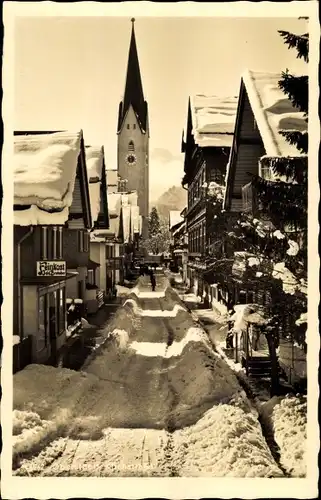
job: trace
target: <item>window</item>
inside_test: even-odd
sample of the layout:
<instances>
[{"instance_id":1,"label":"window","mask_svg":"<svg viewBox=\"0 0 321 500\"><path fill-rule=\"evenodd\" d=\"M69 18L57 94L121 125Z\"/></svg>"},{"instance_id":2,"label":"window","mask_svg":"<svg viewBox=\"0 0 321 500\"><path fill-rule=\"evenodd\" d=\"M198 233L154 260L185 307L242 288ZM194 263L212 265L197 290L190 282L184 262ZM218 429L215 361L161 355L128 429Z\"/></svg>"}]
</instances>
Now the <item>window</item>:
<instances>
[{"instance_id":1,"label":"window","mask_svg":"<svg viewBox=\"0 0 321 500\"><path fill-rule=\"evenodd\" d=\"M51 292L47 295L47 300L49 304L49 324L50 338L54 340L57 336L58 326L58 294L56 290Z\"/></svg>"},{"instance_id":2,"label":"window","mask_svg":"<svg viewBox=\"0 0 321 500\"><path fill-rule=\"evenodd\" d=\"M44 261L45 260L48 258L47 247L47 240L48 242L47 235L47 228L48 227L45 226L41 227L41 257Z\"/></svg>"},{"instance_id":3,"label":"window","mask_svg":"<svg viewBox=\"0 0 321 500\"><path fill-rule=\"evenodd\" d=\"M53 227L52 239L53 241L53 250L52 255L53 259L56 259L60 257L58 257L57 238L57 227Z\"/></svg>"},{"instance_id":4,"label":"window","mask_svg":"<svg viewBox=\"0 0 321 500\"><path fill-rule=\"evenodd\" d=\"M133 124L133 129L136 129L136 124Z\"/></svg>"},{"instance_id":5,"label":"window","mask_svg":"<svg viewBox=\"0 0 321 500\"><path fill-rule=\"evenodd\" d=\"M89 250L89 234L90 233L87 232L83 233L84 237L84 252L88 252Z\"/></svg>"},{"instance_id":6,"label":"window","mask_svg":"<svg viewBox=\"0 0 321 500\"><path fill-rule=\"evenodd\" d=\"M88 252L89 250L89 233L85 231L79 231L78 236L79 234L79 251L82 252Z\"/></svg>"},{"instance_id":7,"label":"window","mask_svg":"<svg viewBox=\"0 0 321 500\"><path fill-rule=\"evenodd\" d=\"M95 283L95 281L94 270L88 270L88 283L92 285L96 284Z\"/></svg>"},{"instance_id":8,"label":"window","mask_svg":"<svg viewBox=\"0 0 321 500\"><path fill-rule=\"evenodd\" d=\"M63 228L61 227L59 227L57 237L58 235L57 242L57 257L58 259L62 259L63 257Z\"/></svg>"},{"instance_id":9,"label":"window","mask_svg":"<svg viewBox=\"0 0 321 500\"><path fill-rule=\"evenodd\" d=\"M59 317L58 324L58 335L60 335L65 331L66 327L66 304L65 291L65 287L59 289L58 294L58 305L57 303L58 311L58 319Z\"/></svg>"},{"instance_id":10,"label":"window","mask_svg":"<svg viewBox=\"0 0 321 500\"><path fill-rule=\"evenodd\" d=\"M247 302L247 296L246 291L242 290L241 291L240 289L239 294L238 300L239 304L246 304Z\"/></svg>"},{"instance_id":11,"label":"window","mask_svg":"<svg viewBox=\"0 0 321 500\"><path fill-rule=\"evenodd\" d=\"M106 259L112 259L114 255L113 256L114 252L114 247L111 245L107 245L106 248Z\"/></svg>"},{"instance_id":12,"label":"window","mask_svg":"<svg viewBox=\"0 0 321 500\"><path fill-rule=\"evenodd\" d=\"M84 250L84 233L83 231L79 231L78 234L78 246L79 252L83 252Z\"/></svg>"},{"instance_id":13,"label":"window","mask_svg":"<svg viewBox=\"0 0 321 500\"><path fill-rule=\"evenodd\" d=\"M130 141L128 147L128 151L130 152L134 152L135 150L134 142L132 141Z\"/></svg>"},{"instance_id":14,"label":"window","mask_svg":"<svg viewBox=\"0 0 321 500\"><path fill-rule=\"evenodd\" d=\"M130 124L127 124L127 129L130 129Z\"/></svg>"},{"instance_id":15,"label":"window","mask_svg":"<svg viewBox=\"0 0 321 500\"><path fill-rule=\"evenodd\" d=\"M38 303L38 324L37 347L37 351L41 351L43 349L47 346L48 336L48 325L47 306L46 295L42 295L44 296L39 296Z\"/></svg>"}]
</instances>

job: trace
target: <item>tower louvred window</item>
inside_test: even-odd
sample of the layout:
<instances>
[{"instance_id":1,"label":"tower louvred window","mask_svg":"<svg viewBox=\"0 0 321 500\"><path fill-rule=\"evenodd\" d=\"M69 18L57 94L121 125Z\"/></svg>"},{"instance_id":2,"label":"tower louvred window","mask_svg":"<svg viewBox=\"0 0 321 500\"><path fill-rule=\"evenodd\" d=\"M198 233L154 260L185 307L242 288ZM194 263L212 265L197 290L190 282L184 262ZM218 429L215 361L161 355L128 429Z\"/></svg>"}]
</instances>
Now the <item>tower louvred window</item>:
<instances>
[{"instance_id":1,"label":"tower louvred window","mask_svg":"<svg viewBox=\"0 0 321 500\"><path fill-rule=\"evenodd\" d=\"M135 151L135 147L133 141L130 141L128 147L128 151L133 152Z\"/></svg>"}]
</instances>

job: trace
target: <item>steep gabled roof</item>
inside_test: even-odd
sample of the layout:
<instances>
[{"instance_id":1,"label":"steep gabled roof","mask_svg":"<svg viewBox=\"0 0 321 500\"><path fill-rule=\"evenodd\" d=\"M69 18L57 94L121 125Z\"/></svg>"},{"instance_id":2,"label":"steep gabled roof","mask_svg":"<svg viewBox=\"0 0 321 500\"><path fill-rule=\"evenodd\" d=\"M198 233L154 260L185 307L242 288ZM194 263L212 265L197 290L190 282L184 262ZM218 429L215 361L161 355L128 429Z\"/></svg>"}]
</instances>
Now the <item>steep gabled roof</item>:
<instances>
[{"instance_id":1,"label":"steep gabled roof","mask_svg":"<svg viewBox=\"0 0 321 500\"><path fill-rule=\"evenodd\" d=\"M184 219L183 219L181 215L181 211L177 210L171 210L169 213L169 226L170 230L173 226L175 226L179 223L183 222Z\"/></svg>"},{"instance_id":2,"label":"steep gabled roof","mask_svg":"<svg viewBox=\"0 0 321 500\"><path fill-rule=\"evenodd\" d=\"M247 97L251 107L262 141L267 156L272 157L291 157L304 156L295 146L288 143L280 131L298 131L303 132L307 131L308 125L305 118L304 113L295 108L290 100L279 87L278 83L282 76L280 73L270 73L258 72L247 70L242 74L233 141L237 144L240 134L243 113L245 101ZM223 206L227 210L233 188L232 187L234 182L236 163L236 156L235 147L230 150L230 156L226 174L226 188Z\"/></svg>"},{"instance_id":3,"label":"steep gabled roof","mask_svg":"<svg viewBox=\"0 0 321 500\"><path fill-rule=\"evenodd\" d=\"M95 228L108 228L109 223L108 216L107 186L106 179L106 173L104 157L104 150L103 146L100 147L86 146L86 163L89 183L90 201L91 205L92 221Z\"/></svg>"},{"instance_id":4,"label":"steep gabled roof","mask_svg":"<svg viewBox=\"0 0 321 500\"><path fill-rule=\"evenodd\" d=\"M289 144L284 136L279 133L281 131L295 131L306 132L308 126L303 112L294 107L290 99L278 86L278 82L283 76L279 73L266 73L247 70L242 77L254 116L261 135L267 156L301 156L301 154L295 145Z\"/></svg>"},{"instance_id":5,"label":"steep gabled roof","mask_svg":"<svg viewBox=\"0 0 321 500\"><path fill-rule=\"evenodd\" d=\"M222 97L197 94L191 98L192 131L195 142L199 147L230 147L232 143L238 99L237 97Z\"/></svg>"},{"instance_id":6,"label":"steep gabled roof","mask_svg":"<svg viewBox=\"0 0 321 500\"><path fill-rule=\"evenodd\" d=\"M54 224L63 224L69 219L69 210L72 204L76 175L80 178L82 190L84 207L84 216L86 227L90 227L91 223L87 175L85 164L83 134L81 130L77 132L45 132L19 131L14 134L14 189L15 223L21 225Z\"/></svg>"},{"instance_id":7,"label":"steep gabled roof","mask_svg":"<svg viewBox=\"0 0 321 500\"><path fill-rule=\"evenodd\" d=\"M142 82L141 77L137 50L134 27L134 20L132 20L132 30L129 50L126 79L124 96L123 101L119 104L118 127L118 133L120 132L125 118L130 106L132 106L139 124L143 132L146 132L148 127L148 107L144 97Z\"/></svg>"}]
</instances>

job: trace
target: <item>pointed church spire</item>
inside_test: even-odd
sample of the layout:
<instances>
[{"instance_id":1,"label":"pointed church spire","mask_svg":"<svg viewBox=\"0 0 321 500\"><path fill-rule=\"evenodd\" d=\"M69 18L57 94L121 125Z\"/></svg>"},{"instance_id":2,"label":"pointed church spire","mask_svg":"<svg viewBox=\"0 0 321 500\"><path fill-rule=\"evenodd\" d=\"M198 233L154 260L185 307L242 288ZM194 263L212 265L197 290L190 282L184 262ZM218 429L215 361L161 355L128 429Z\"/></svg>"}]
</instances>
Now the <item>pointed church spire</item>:
<instances>
[{"instance_id":1,"label":"pointed church spire","mask_svg":"<svg viewBox=\"0 0 321 500\"><path fill-rule=\"evenodd\" d=\"M135 19L131 18L132 28L127 67L127 71L124 96L123 100L120 104L119 108L118 131L120 131L122 124L130 105L132 105L137 117L139 123L142 129L146 132L147 118L147 104L144 97L137 50L134 26Z\"/></svg>"}]
</instances>

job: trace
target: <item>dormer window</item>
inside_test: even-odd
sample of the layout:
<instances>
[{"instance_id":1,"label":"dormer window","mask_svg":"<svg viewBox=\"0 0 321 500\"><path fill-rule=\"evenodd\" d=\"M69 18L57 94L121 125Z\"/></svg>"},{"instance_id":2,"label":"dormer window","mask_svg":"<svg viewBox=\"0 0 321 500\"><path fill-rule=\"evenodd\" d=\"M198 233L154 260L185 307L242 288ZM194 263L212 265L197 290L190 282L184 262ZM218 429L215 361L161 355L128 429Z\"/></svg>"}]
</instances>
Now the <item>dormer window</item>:
<instances>
[{"instance_id":1,"label":"dormer window","mask_svg":"<svg viewBox=\"0 0 321 500\"><path fill-rule=\"evenodd\" d=\"M134 142L132 141L130 141L128 147L128 151L130 152L134 152L135 150Z\"/></svg>"}]
</instances>

